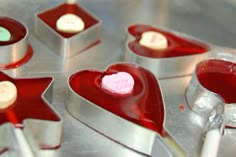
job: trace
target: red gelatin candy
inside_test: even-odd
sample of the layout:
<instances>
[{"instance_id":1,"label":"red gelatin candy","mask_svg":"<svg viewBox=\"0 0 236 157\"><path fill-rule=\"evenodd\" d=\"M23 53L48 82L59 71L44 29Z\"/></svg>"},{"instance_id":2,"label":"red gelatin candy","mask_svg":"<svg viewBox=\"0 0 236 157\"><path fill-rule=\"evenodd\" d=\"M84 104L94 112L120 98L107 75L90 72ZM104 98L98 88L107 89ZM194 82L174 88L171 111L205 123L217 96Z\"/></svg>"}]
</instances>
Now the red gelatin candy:
<instances>
[{"instance_id":1,"label":"red gelatin candy","mask_svg":"<svg viewBox=\"0 0 236 157\"><path fill-rule=\"evenodd\" d=\"M136 65L128 64L116 64L111 66L104 72L88 70L83 71L73 74L70 78L69 83L71 87L77 94L99 106L106 110L115 114L127 120L147 128L155 131L161 134L163 132L164 110L164 106L160 89L156 79L154 75L145 69L140 67ZM118 73L119 72L126 72L130 74L134 79L134 87L132 93L125 95L118 95L114 93L110 93L101 88L101 81L104 76Z\"/></svg>"},{"instance_id":2,"label":"red gelatin candy","mask_svg":"<svg viewBox=\"0 0 236 157\"><path fill-rule=\"evenodd\" d=\"M128 43L128 46L131 51L139 55L152 58L167 58L183 56L187 56L197 54L202 54L207 52L210 48L205 44L192 40L181 37L169 32L164 31L147 25L133 25L128 28L128 32L133 36L136 37L134 41ZM162 34L166 37L168 41L168 45L167 49L160 50L156 50L152 49L142 46L139 42L143 33L148 31L152 31L157 32Z\"/></svg>"},{"instance_id":3,"label":"red gelatin candy","mask_svg":"<svg viewBox=\"0 0 236 157\"><path fill-rule=\"evenodd\" d=\"M0 73L0 81L9 81L13 83L16 87L17 89L17 98L14 104L8 108L0 111L0 125L4 123L9 122L13 123L16 127L23 127L23 126L22 122L26 119L35 119L53 121L59 121L60 119L57 115L48 105L42 98L42 94L46 89L48 87L52 80L52 78L37 78L17 79L11 78L3 73L1 71Z\"/></svg>"},{"instance_id":4,"label":"red gelatin candy","mask_svg":"<svg viewBox=\"0 0 236 157\"><path fill-rule=\"evenodd\" d=\"M236 101L236 91L235 93L236 87L236 64L231 62L222 60L212 59L213 60L208 60L201 62L200 63L197 68L197 76L199 80L199 81L203 86L209 90L218 94L224 99L225 103L235 103Z\"/></svg>"}]
</instances>

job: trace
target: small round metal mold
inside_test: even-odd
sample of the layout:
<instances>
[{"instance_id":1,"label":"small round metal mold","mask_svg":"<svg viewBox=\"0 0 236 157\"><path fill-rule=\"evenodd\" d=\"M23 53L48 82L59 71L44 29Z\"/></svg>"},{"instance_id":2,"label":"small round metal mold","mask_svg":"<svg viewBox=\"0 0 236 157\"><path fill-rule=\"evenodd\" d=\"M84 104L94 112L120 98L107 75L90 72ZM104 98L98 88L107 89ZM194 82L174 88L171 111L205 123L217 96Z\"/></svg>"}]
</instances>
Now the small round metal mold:
<instances>
[{"instance_id":1,"label":"small round metal mold","mask_svg":"<svg viewBox=\"0 0 236 157\"><path fill-rule=\"evenodd\" d=\"M172 77L181 76L192 74L197 63L202 60L210 56L211 54L211 46L202 41L194 39L194 38L175 32L157 28L147 25L141 25L137 24L135 25L129 26L127 30L128 38L127 37L125 56L125 61L134 63L139 64L144 67L148 69L152 72L160 79ZM158 32L179 38L185 40L189 42L195 43L204 49L205 49L204 53L194 53L190 55L186 55L163 57L149 57L146 55L141 55L136 53L130 48L129 44L133 42L141 40L140 39L140 34L143 30L143 32L148 31L153 31ZM136 26L139 33L139 35L132 34L129 29Z\"/></svg>"},{"instance_id":2,"label":"small round metal mold","mask_svg":"<svg viewBox=\"0 0 236 157\"><path fill-rule=\"evenodd\" d=\"M32 57L33 51L32 47L28 44L27 38L28 34L28 30L26 26L18 21L12 18L8 17L1 17L0 15L0 26L7 29L10 32L11 36L10 40L6 41L0 41L0 69L7 69L16 68L21 65L25 63Z\"/></svg>"},{"instance_id":3,"label":"small round metal mold","mask_svg":"<svg viewBox=\"0 0 236 157\"><path fill-rule=\"evenodd\" d=\"M207 120L212 113L213 109L219 106L226 103L225 108L229 106L229 107L232 105L226 104L229 102L224 102L226 101L218 94L214 92L209 90L202 85L198 77L198 74L201 69L204 72L211 72L212 69L216 72L222 72L226 71L226 72L230 73L236 70L236 69L233 65L235 62L234 58L236 57L231 55L233 54L224 53L220 53L220 55L216 55L215 58L210 58L206 60L204 60L197 64L196 68L192 76L192 78L187 88L186 93L186 99L190 108L193 111L202 117ZM207 63L211 61L215 61L226 62L230 64L228 66L222 67L212 66L211 69L209 67ZM230 102L230 104L233 103L235 102ZM220 58L220 56L222 57L224 58ZM227 56L225 57L222 56ZM232 56L232 57L228 57L231 56Z\"/></svg>"}]
</instances>

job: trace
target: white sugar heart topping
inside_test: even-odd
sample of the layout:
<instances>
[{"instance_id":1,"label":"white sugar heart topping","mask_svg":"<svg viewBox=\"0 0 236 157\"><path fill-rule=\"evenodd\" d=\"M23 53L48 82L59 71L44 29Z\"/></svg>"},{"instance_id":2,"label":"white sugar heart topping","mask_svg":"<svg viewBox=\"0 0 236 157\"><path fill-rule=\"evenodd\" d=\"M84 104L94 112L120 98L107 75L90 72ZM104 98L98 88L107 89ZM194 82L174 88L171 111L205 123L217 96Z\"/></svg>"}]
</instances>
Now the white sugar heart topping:
<instances>
[{"instance_id":1,"label":"white sugar heart topping","mask_svg":"<svg viewBox=\"0 0 236 157\"><path fill-rule=\"evenodd\" d=\"M12 83L8 81L1 81L0 84L0 109L4 109L8 107L14 103L17 97L17 90L16 86Z\"/></svg>"},{"instance_id":2,"label":"white sugar heart topping","mask_svg":"<svg viewBox=\"0 0 236 157\"><path fill-rule=\"evenodd\" d=\"M57 20L56 24L56 28L60 31L67 33L76 33L81 31L84 30L85 26L85 24L83 20L78 16L74 14L68 14L70 13L63 15Z\"/></svg>"},{"instance_id":3,"label":"white sugar heart topping","mask_svg":"<svg viewBox=\"0 0 236 157\"><path fill-rule=\"evenodd\" d=\"M167 48L168 47L168 43L167 39L163 34L153 31L148 31L143 33L140 42L139 40L139 44L145 47L157 50L162 50Z\"/></svg>"},{"instance_id":4,"label":"white sugar heart topping","mask_svg":"<svg viewBox=\"0 0 236 157\"><path fill-rule=\"evenodd\" d=\"M130 94L132 92L134 85L134 80L132 76L129 73L125 72L118 72L118 73L110 75L107 75L102 78L102 88L107 90L112 93L119 94Z\"/></svg>"}]
</instances>

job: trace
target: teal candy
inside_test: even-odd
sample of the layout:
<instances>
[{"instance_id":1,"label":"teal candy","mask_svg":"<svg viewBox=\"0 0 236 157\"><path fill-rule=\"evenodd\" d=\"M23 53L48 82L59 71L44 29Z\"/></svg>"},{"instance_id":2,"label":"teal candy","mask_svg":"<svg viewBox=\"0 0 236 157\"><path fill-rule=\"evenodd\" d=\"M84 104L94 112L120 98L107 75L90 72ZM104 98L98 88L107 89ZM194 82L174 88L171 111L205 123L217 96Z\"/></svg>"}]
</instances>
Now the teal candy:
<instances>
[{"instance_id":1,"label":"teal candy","mask_svg":"<svg viewBox=\"0 0 236 157\"><path fill-rule=\"evenodd\" d=\"M5 41L9 41L11 39L11 35L9 31L5 28L0 26L0 41L5 42Z\"/></svg>"}]
</instances>

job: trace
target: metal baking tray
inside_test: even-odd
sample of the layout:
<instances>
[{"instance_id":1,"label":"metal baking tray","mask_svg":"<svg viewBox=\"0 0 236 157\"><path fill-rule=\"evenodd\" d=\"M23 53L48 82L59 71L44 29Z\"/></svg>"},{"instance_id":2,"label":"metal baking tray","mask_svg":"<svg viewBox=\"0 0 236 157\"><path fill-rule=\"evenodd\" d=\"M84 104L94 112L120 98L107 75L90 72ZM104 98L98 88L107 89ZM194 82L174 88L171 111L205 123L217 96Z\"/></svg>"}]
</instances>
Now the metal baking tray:
<instances>
[{"instance_id":1,"label":"metal baking tray","mask_svg":"<svg viewBox=\"0 0 236 157\"><path fill-rule=\"evenodd\" d=\"M74 157L79 156L83 157L88 156L92 157L107 156L130 156L141 157L145 155L132 150L106 137L90 128L70 115L65 108L65 103L67 87L66 81L69 76L78 71L86 69L94 69L103 70L109 65L123 60L126 47L127 27L133 24L140 23L168 29L186 35L211 43L214 52L226 52L235 53L234 49L225 47L235 47L236 32L234 27L236 22L231 19L235 13L232 8L236 7L235 2L228 0L223 2L219 0L213 2L209 0L205 1L201 0L178 1L154 0L147 1L143 0L137 2L136 0L119 0L115 1L109 0L98 0L92 1L80 0L76 1L83 6L102 21L101 43L79 54L67 59L58 55L49 48L34 35L34 16L35 14L64 3L62 0L23 0L19 1L9 0L8 1L0 0L0 14L4 16L10 16L25 24L28 28L29 32L28 40L33 49L33 55L27 64L22 65L16 69L7 70L3 71L12 77L54 77L53 98L52 106L63 117L63 127L61 145L60 149L52 150L44 150L40 151L39 156L57 157L68 156ZM160 84L164 97L166 112L166 116L165 127L173 138L181 145L189 156L198 156L200 152L202 140L202 135L204 126L199 115L191 111L187 104L185 97L185 92L191 78L191 74L186 76L169 78L160 80ZM236 140L232 134L223 136L220 145L218 156L231 156L235 153L234 144ZM152 152L154 156L166 149L160 149L161 145L157 139L155 151ZM163 156L168 156L165 151Z\"/></svg>"}]
</instances>

